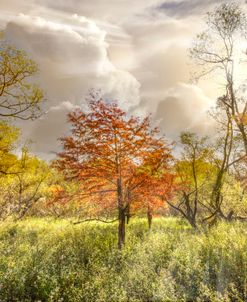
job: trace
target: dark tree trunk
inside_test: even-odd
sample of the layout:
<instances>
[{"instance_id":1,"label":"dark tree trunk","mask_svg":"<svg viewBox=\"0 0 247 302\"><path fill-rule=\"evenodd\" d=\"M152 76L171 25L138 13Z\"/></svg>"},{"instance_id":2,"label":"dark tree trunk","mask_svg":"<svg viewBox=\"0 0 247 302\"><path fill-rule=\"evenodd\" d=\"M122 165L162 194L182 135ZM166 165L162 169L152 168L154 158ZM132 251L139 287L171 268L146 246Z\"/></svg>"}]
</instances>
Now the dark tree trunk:
<instances>
[{"instance_id":1,"label":"dark tree trunk","mask_svg":"<svg viewBox=\"0 0 247 302\"><path fill-rule=\"evenodd\" d=\"M125 243L125 210L123 208L119 208L119 218L118 235L118 248L121 250L123 247Z\"/></svg>"},{"instance_id":2,"label":"dark tree trunk","mask_svg":"<svg viewBox=\"0 0 247 302\"><path fill-rule=\"evenodd\" d=\"M124 206L122 192L122 186L121 179L118 179L117 184L117 189L118 207L118 219L119 223L118 228L118 248L121 250L123 247L125 243L125 229L126 209Z\"/></svg>"},{"instance_id":3,"label":"dark tree trunk","mask_svg":"<svg viewBox=\"0 0 247 302\"><path fill-rule=\"evenodd\" d=\"M129 224L130 218L131 217L130 212L130 206L128 203L126 210L126 223Z\"/></svg>"},{"instance_id":4,"label":"dark tree trunk","mask_svg":"<svg viewBox=\"0 0 247 302\"><path fill-rule=\"evenodd\" d=\"M188 218L188 220L191 226L195 229L197 228L197 226L196 221L194 217L190 218Z\"/></svg>"},{"instance_id":5,"label":"dark tree trunk","mask_svg":"<svg viewBox=\"0 0 247 302\"><path fill-rule=\"evenodd\" d=\"M234 211L232 210L231 209L226 218L226 220L231 221L233 220L234 215Z\"/></svg>"},{"instance_id":6,"label":"dark tree trunk","mask_svg":"<svg viewBox=\"0 0 247 302\"><path fill-rule=\"evenodd\" d=\"M152 214L152 210L149 206L147 212L148 225L149 229L150 230L152 226L152 221L153 215Z\"/></svg>"}]
</instances>

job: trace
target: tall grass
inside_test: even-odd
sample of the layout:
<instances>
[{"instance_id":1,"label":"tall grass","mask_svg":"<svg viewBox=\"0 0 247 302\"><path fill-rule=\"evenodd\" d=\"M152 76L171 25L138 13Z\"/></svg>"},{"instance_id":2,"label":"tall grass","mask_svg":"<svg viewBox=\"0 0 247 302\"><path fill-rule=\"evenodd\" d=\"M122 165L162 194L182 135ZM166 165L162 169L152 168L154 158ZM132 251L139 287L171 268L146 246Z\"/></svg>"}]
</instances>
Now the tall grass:
<instances>
[{"instance_id":1,"label":"tall grass","mask_svg":"<svg viewBox=\"0 0 247 302\"><path fill-rule=\"evenodd\" d=\"M86 223L74 226L65 220L37 219L30 219L16 223L5 222L0 225L0 301L70 301L77 302L84 301L89 302L104 301L111 302L163 301L247 301L247 225L243 223L221 224L214 228L204 232L194 231L184 222L173 218L162 218L154 220L152 232L148 231L146 221L141 219L132 221L127 230L127 244L122 252L117 250L117 224L110 225L101 223Z\"/></svg>"}]
</instances>

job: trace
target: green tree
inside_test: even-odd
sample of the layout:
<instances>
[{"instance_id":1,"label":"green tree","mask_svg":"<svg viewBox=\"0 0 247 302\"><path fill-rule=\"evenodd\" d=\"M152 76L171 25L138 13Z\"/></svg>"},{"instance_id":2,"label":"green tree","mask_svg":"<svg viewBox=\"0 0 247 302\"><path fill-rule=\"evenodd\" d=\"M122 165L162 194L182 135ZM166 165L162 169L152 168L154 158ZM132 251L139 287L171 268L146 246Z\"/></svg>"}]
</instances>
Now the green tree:
<instances>
[{"instance_id":1,"label":"green tree","mask_svg":"<svg viewBox=\"0 0 247 302\"><path fill-rule=\"evenodd\" d=\"M26 149L23 149L20 158L16 158L15 163L12 167L14 173L7 173L6 176L0 179L0 185L2 189L2 194L0 199L1 207L1 211L0 215L2 219L11 216L17 219L24 218L36 203L47 196L49 188L52 182L52 172L49 166L43 161L34 156L30 155Z\"/></svg>"},{"instance_id":2,"label":"green tree","mask_svg":"<svg viewBox=\"0 0 247 302\"><path fill-rule=\"evenodd\" d=\"M203 217L202 217L207 209L207 205L210 196L209 194L210 190L209 188L212 184L212 180L215 170L211 162L213 152L211 147L209 145L206 137L201 138L192 133L185 132L180 135L180 144L182 151L180 158L176 162L174 167L176 175L176 183L177 189L172 199L166 199L166 200L170 207L178 212L190 223L192 227L197 228L198 223L202 222Z\"/></svg>"},{"instance_id":3,"label":"green tree","mask_svg":"<svg viewBox=\"0 0 247 302\"><path fill-rule=\"evenodd\" d=\"M17 158L13 153L14 148L15 150L15 144L19 136L19 130L15 127L9 125L5 122L4 121L0 121L0 178L3 177L8 174L11 174L15 173L14 170Z\"/></svg>"},{"instance_id":4,"label":"green tree","mask_svg":"<svg viewBox=\"0 0 247 302\"><path fill-rule=\"evenodd\" d=\"M27 56L25 52L10 45L9 45L3 37L0 40L0 118L16 118L24 120L33 119L37 118L40 114L41 110L40 105L43 98L43 92L37 85L33 83L33 77L37 74L38 70L37 64Z\"/></svg>"}]
</instances>

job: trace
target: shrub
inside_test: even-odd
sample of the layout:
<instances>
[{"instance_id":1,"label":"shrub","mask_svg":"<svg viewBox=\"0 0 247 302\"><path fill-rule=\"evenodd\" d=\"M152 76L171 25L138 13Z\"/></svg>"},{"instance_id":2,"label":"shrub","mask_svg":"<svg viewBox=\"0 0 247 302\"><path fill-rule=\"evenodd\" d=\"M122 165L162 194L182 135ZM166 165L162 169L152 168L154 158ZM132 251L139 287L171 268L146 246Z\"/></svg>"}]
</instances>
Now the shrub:
<instances>
[{"instance_id":1,"label":"shrub","mask_svg":"<svg viewBox=\"0 0 247 302\"><path fill-rule=\"evenodd\" d=\"M246 279L247 257L247 225L243 223L221 223L217 226L205 232L194 231L183 221L173 218L159 218L154 221L152 232L147 229L146 221L142 219L132 220L127 233L127 244L123 251L117 251L116 224L108 225L100 223L86 223L74 226L65 220L39 219L29 219L17 223L5 222L0 225L0 301L73 301L98 302L111 301L115 302L170 301L246 301L247 297Z\"/></svg>"}]
</instances>

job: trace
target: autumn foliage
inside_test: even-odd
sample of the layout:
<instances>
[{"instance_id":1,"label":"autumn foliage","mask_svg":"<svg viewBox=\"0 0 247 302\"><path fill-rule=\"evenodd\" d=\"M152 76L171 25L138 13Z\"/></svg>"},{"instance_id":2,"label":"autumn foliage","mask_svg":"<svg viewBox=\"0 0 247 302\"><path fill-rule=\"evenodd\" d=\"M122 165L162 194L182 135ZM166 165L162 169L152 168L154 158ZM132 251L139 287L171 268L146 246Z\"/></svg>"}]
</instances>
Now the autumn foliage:
<instances>
[{"instance_id":1,"label":"autumn foliage","mask_svg":"<svg viewBox=\"0 0 247 302\"><path fill-rule=\"evenodd\" d=\"M141 118L129 116L114 103L106 102L92 94L88 113L78 109L68 115L68 120L72 127L70 136L61 138L63 152L59 153L55 166L64 172L66 179L76 179L80 184L80 189L77 195L81 202L94 204L96 209L104 209L107 218L115 216L119 223L119 249L123 246L125 239L125 220L131 216L136 211L142 209L150 212L162 205L162 200L159 196L168 191L165 180L171 177L169 170L171 159L170 150L163 136L161 136L158 129L151 126L149 117Z\"/></svg>"}]
</instances>

